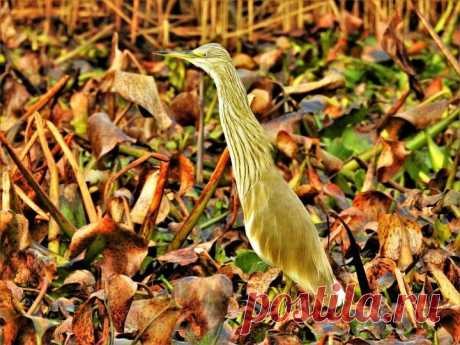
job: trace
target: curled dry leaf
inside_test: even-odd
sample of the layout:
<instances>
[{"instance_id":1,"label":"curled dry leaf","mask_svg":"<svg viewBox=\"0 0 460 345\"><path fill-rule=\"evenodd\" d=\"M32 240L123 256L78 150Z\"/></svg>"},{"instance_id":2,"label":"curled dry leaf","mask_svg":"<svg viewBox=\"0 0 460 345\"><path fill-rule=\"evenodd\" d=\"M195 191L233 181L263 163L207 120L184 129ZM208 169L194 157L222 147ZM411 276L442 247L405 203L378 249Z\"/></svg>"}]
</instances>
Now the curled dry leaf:
<instances>
[{"instance_id":1,"label":"curled dry leaf","mask_svg":"<svg viewBox=\"0 0 460 345\"><path fill-rule=\"evenodd\" d=\"M137 290L137 284L126 275L118 274L110 277L110 281L106 285L107 300L110 307L110 311L115 329L120 332L123 332L125 320L128 314L129 309L134 296Z\"/></svg>"},{"instance_id":2,"label":"curled dry leaf","mask_svg":"<svg viewBox=\"0 0 460 345\"><path fill-rule=\"evenodd\" d=\"M364 212L368 219L374 221L379 220L380 216L388 212L390 208L393 201L390 197L383 193L378 191L369 191L365 192L357 193L353 200L352 205L363 212Z\"/></svg>"},{"instance_id":3,"label":"curled dry leaf","mask_svg":"<svg viewBox=\"0 0 460 345\"><path fill-rule=\"evenodd\" d=\"M75 257L88 247L91 242L99 236L103 237L106 241L106 245L103 251L103 258L100 263L104 277L109 277L113 274L124 274L131 276L138 272L142 262L147 254L148 245L145 240L135 233L119 226L109 217L105 216L98 223L90 224L78 230L73 236L69 247L71 257Z\"/></svg>"},{"instance_id":4,"label":"curled dry leaf","mask_svg":"<svg viewBox=\"0 0 460 345\"><path fill-rule=\"evenodd\" d=\"M377 257L365 264L366 275L368 279L370 288L375 291L381 290L383 288L388 288L392 285L395 280L394 272L396 265L394 261L388 258L383 258Z\"/></svg>"},{"instance_id":5,"label":"curled dry leaf","mask_svg":"<svg viewBox=\"0 0 460 345\"><path fill-rule=\"evenodd\" d=\"M306 93L323 88L329 89L333 89L341 87L345 84L345 80L342 74L336 72L332 72L320 80L311 82L303 83L296 85L291 86L287 86L283 89L285 89L286 94L299 94Z\"/></svg>"},{"instance_id":6,"label":"curled dry leaf","mask_svg":"<svg viewBox=\"0 0 460 345\"><path fill-rule=\"evenodd\" d=\"M184 195L193 188L194 184L194 178L195 170L193 165L191 161L182 153L179 156L179 176L180 188L178 193L179 197Z\"/></svg>"},{"instance_id":7,"label":"curled dry leaf","mask_svg":"<svg viewBox=\"0 0 460 345\"><path fill-rule=\"evenodd\" d=\"M252 57L246 54L242 53L237 53L239 54L235 54L232 58L233 64L234 64L236 68L240 68L250 70L252 70L256 68L256 63Z\"/></svg>"},{"instance_id":8,"label":"curled dry leaf","mask_svg":"<svg viewBox=\"0 0 460 345\"><path fill-rule=\"evenodd\" d=\"M153 173L148 175L142 188L140 195L130 213L131 219L134 223L139 224L143 224L145 218L149 209L151 203L154 196L157 185L159 174L159 170ZM164 195L161 201L160 208L156 220L156 224L160 223L165 220L169 213L170 209L170 205L168 199Z\"/></svg>"},{"instance_id":9,"label":"curled dry leaf","mask_svg":"<svg viewBox=\"0 0 460 345\"><path fill-rule=\"evenodd\" d=\"M223 321L227 311L228 302L233 292L232 282L225 276L221 274L217 274L213 276L204 278L198 277L185 277L174 282L174 298L176 303L193 316L191 320L192 328L198 331L198 336L202 336L211 331L216 330Z\"/></svg>"},{"instance_id":10,"label":"curled dry leaf","mask_svg":"<svg viewBox=\"0 0 460 345\"><path fill-rule=\"evenodd\" d=\"M62 287L72 285L76 285L80 291L84 292L87 297L93 292L95 288L96 282L94 275L90 271L86 270L77 270L70 273L65 279L63 283Z\"/></svg>"},{"instance_id":11,"label":"curled dry leaf","mask_svg":"<svg viewBox=\"0 0 460 345\"><path fill-rule=\"evenodd\" d=\"M171 305L171 299L164 297L158 297L150 299L135 300L131 305L125 323L125 332L143 332L140 338L143 345L167 345L171 344L171 338L181 313L181 311L174 309Z\"/></svg>"},{"instance_id":12,"label":"curled dry leaf","mask_svg":"<svg viewBox=\"0 0 460 345\"><path fill-rule=\"evenodd\" d=\"M379 181L384 182L390 181L393 176L399 171L403 164L405 159L409 154L405 147L404 143L399 141L390 141L382 140L382 151L378 159L377 164L377 174Z\"/></svg>"},{"instance_id":13,"label":"curled dry leaf","mask_svg":"<svg viewBox=\"0 0 460 345\"><path fill-rule=\"evenodd\" d=\"M124 133L121 129L114 125L107 114L103 112L92 114L88 120L89 128L88 133L92 149L98 160L100 158L115 148L118 144L126 142L135 142L135 140Z\"/></svg>"},{"instance_id":14,"label":"curled dry leaf","mask_svg":"<svg viewBox=\"0 0 460 345\"><path fill-rule=\"evenodd\" d=\"M252 111L257 114L262 114L269 110L271 108L272 104L271 94L266 90L260 89L253 89L248 96L253 96L253 100L250 104Z\"/></svg>"},{"instance_id":15,"label":"curled dry leaf","mask_svg":"<svg viewBox=\"0 0 460 345\"><path fill-rule=\"evenodd\" d=\"M289 157L291 158L295 157L295 156L297 152L297 144L296 142L290 134L283 130L282 130L278 132L277 137L276 144L279 149L285 154Z\"/></svg>"},{"instance_id":16,"label":"curled dry leaf","mask_svg":"<svg viewBox=\"0 0 460 345\"><path fill-rule=\"evenodd\" d=\"M380 246L380 255L383 257L389 258L397 262L399 267L403 269L410 265L413 261L413 255L420 255L422 248L422 240L423 238L420 227L416 222L408 219L396 213L381 215L378 219L378 235Z\"/></svg>"},{"instance_id":17,"label":"curled dry leaf","mask_svg":"<svg viewBox=\"0 0 460 345\"><path fill-rule=\"evenodd\" d=\"M145 108L155 119L157 125L160 130L164 130L168 128L172 125L172 121L169 117L161 101L155 80L152 76L143 75L139 74L120 71L113 71L113 78L110 90L113 92L119 93L122 97Z\"/></svg>"},{"instance_id":18,"label":"curled dry leaf","mask_svg":"<svg viewBox=\"0 0 460 345\"><path fill-rule=\"evenodd\" d=\"M403 112L396 113L394 117L400 118L409 122L418 129L423 129L439 121L449 105L449 101L445 100L439 101L427 104L422 104L414 107Z\"/></svg>"},{"instance_id":19,"label":"curled dry leaf","mask_svg":"<svg viewBox=\"0 0 460 345\"><path fill-rule=\"evenodd\" d=\"M198 256L196 252L194 247L188 247L184 248L181 248L177 250L170 251L167 253L156 258L160 261L165 262L178 264L182 266L185 266L195 262L198 260Z\"/></svg>"}]
</instances>

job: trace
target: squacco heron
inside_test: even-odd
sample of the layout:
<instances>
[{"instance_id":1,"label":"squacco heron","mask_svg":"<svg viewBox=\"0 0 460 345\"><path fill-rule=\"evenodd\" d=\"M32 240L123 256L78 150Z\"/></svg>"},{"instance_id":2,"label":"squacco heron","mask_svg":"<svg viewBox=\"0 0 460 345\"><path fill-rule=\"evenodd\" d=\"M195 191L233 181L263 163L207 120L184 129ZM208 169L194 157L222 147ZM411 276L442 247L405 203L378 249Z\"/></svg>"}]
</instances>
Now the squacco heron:
<instances>
[{"instance_id":1,"label":"squacco heron","mask_svg":"<svg viewBox=\"0 0 460 345\"><path fill-rule=\"evenodd\" d=\"M160 54L183 59L204 70L213 80L217 89L220 119L229 151L235 180L243 211L246 234L253 249L265 262L280 269L290 278L308 292L315 293L318 287L323 286L328 290L332 287L334 276L328 259L314 225L303 204L286 182L276 167L272 157L272 147L264 132L263 128L254 115L249 105L246 92L233 64L229 54L220 44L210 43L190 51L174 52L160 52Z\"/></svg>"}]
</instances>

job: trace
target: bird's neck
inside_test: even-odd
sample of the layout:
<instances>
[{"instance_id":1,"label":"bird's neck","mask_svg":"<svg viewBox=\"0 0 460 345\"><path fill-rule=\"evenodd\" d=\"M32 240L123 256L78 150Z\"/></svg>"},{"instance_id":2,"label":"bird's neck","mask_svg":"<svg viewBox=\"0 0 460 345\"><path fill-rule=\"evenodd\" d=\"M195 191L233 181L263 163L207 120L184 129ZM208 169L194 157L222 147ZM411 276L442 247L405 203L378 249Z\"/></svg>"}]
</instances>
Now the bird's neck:
<instances>
[{"instance_id":1,"label":"bird's neck","mask_svg":"<svg viewBox=\"0 0 460 345\"><path fill-rule=\"evenodd\" d=\"M254 115L250 107L247 99L247 95L242 82L233 65L230 64L221 66L218 75L212 76L216 84L219 102L219 110L221 123L227 143L232 163L234 176L236 181L238 192L241 199L246 193L252 185L258 181L262 173L273 165L273 160L271 154L271 145L266 136L263 128Z\"/></svg>"}]
</instances>

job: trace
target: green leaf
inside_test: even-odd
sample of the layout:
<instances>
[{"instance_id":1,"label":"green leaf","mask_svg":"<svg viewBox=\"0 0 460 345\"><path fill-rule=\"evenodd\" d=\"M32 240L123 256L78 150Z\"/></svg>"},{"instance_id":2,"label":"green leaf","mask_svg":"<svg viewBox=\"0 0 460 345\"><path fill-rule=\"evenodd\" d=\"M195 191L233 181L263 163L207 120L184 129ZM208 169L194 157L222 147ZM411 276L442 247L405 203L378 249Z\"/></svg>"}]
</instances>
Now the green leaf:
<instances>
[{"instance_id":1,"label":"green leaf","mask_svg":"<svg viewBox=\"0 0 460 345\"><path fill-rule=\"evenodd\" d=\"M240 250L237 254L235 261L235 265L241 269L244 273L265 272L268 267L268 265L262 261L258 255L254 251L250 250Z\"/></svg>"},{"instance_id":2,"label":"green leaf","mask_svg":"<svg viewBox=\"0 0 460 345\"><path fill-rule=\"evenodd\" d=\"M431 137L431 136L426 133L425 134L427 139L427 143L433 170L437 172L442 169L446 165L447 161L447 157L446 154L443 149L436 145Z\"/></svg>"}]
</instances>

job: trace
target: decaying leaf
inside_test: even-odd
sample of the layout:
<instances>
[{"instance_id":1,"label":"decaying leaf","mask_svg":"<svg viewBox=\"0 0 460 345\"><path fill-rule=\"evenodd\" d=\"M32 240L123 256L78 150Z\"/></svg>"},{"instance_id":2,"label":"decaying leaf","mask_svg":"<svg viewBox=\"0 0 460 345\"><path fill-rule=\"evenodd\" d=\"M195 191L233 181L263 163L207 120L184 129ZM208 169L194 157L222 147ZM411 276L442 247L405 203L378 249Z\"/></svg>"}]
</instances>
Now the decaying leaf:
<instances>
[{"instance_id":1,"label":"decaying leaf","mask_svg":"<svg viewBox=\"0 0 460 345\"><path fill-rule=\"evenodd\" d=\"M159 129L164 130L170 127L172 123L160 99L155 79L151 76L121 71L115 71L113 74L113 79L110 91L118 93L124 98L145 108L155 119Z\"/></svg>"},{"instance_id":2,"label":"decaying leaf","mask_svg":"<svg viewBox=\"0 0 460 345\"><path fill-rule=\"evenodd\" d=\"M379 220L380 216L388 212L393 202L391 198L387 195L381 192L377 191L368 191L366 192L357 193L353 201L353 206L362 211L363 211L369 220Z\"/></svg>"},{"instance_id":3,"label":"decaying leaf","mask_svg":"<svg viewBox=\"0 0 460 345\"><path fill-rule=\"evenodd\" d=\"M272 101L270 93L266 90L260 89L255 89L251 91L251 92L248 96L248 97L253 96L253 100L250 104L252 111L257 114L262 114L269 110L270 109L272 105Z\"/></svg>"},{"instance_id":4,"label":"decaying leaf","mask_svg":"<svg viewBox=\"0 0 460 345\"><path fill-rule=\"evenodd\" d=\"M278 132L277 137L276 143L278 148L285 154L289 157L291 158L295 157L295 156L297 152L297 144L290 134L283 130Z\"/></svg>"},{"instance_id":5,"label":"decaying leaf","mask_svg":"<svg viewBox=\"0 0 460 345\"><path fill-rule=\"evenodd\" d=\"M143 345L167 345L171 344L171 338L181 313L181 311L172 307L170 299L165 297L155 297L157 298L136 300L132 303L126 318L125 327L125 332L134 332L132 331L142 332L140 339Z\"/></svg>"},{"instance_id":6,"label":"decaying leaf","mask_svg":"<svg viewBox=\"0 0 460 345\"><path fill-rule=\"evenodd\" d=\"M72 329L77 341L77 345L93 345L95 342L95 338L93 321L92 316L93 310L92 299L89 299L79 307L74 316L72 322Z\"/></svg>"},{"instance_id":7,"label":"decaying leaf","mask_svg":"<svg viewBox=\"0 0 460 345\"><path fill-rule=\"evenodd\" d=\"M174 282L174 298L177 304L192 315L196 327L198 332L198 336L203 336L208 332L217 329L224 320L227 310L228 301L234 291L231 282L225 275L217 274L210 277L203 278L197 277L185 277Z\"/></svg>"},{"instance_id":8,"label":"decaying leaf","mask_svg":"<svg viewBox=\"0 0 460 345\"><path fill-rule=\"evenodd\" d=\"M388 288L394 283L395 279L394 272L396 265L394 261L388 258L382 258L378 257L365 264L366 275L368 279L370 288L375 291L376 290L380 290L383 288Z\"/></svg>"},{"instance_id":9,"label":"decaying leaf","mask_svg":"<svg viewBox=\"0 0 460 345\"><path fill-rule=\"evenodd\" d=\"M399 268L405 268L413 262L413 256L421 254L422 244L422 235L420 227L416 222L408 219L396 213L381 215L378 219L378 234L380 246L380 255L383 257L389 258L397 262Z\"/></svg>"},{"instance_id":10,"label":"decaying leaf","mask_svg":"<svg viewBox=\"0 0 460 345\"><path fill-rule=\"evenodd\" d=\"M195 89L192 91L186 91L179 94L171 101L170 107L173 113L175 121L184 126L190 125L194 125L200 115L200 102L198 94Z\"/></svg>"},{"instance_id":11,"label":"decaying leaf","mask_svg":"<svg viewBox=\"0 0 460 345\"><path fill-rule=\"evenodd\" d=\"M146 216L156 189L159 174L158 170L147 177L141 191L140 195L130 213L133 222L139 224L143 224L144 220ZM158 214L156 220L156 224L160 223L168 216L170 209L169 201L166 196L163 196Z\"/></svg>"},{"instance_id":12,"label":"decaying leaf","mask_svg":"<svg viewBox=\"0 0 460 345\"><path fill-rule=\"evenodd\" d=\"M100 112L91 115L88 121L89 126L88 131L89 137L93 151L98 159L100 158L115 148L118 144L126 142L135 142L135 140L124 133L121 129L114 125L106 113Z\"/></svg>"},{"instance_id":13,"label":"decaying leaf","mask_svg":"<svg viewBox=\"0 0 460 345\"><path fill-rule=\"evenodd\" d=\"M182 152L179 156L179 176L180 188L178 193L179 197L185 195L194 185L194 177L195 171L194 167L192 163Z\"/></svg>"},{"instance_id":14,"label":"decaying leaf","mask_svg":"<svg viewBox=\"0 0 460 345\"><path fill-rule=\"evenodd\" d=\"M122 332L124 327L124 323L130 307L133 297L137 290L137 284L127 276L122 274L118 274L110 277L110 282L106 284L107 298L114 325L117 331Z\"/></svg>"},{"instance_id":15,"label":"decaying leaf","mask_svg":"<svg viewBox=\"0 0 460 345\"><path fill-rule=\"evenodd\" d=\"M383 149L380 155L377 162L377 174L379 181L384 182L390 181L393 176L398 173L398 172L404 163L405 158L408 156L409 152L405 148L404 142L396 141L390 141L382 140Z\"/></svg>"},{"instance_id":16,"label":"decaying leaf","mask_svg":"<svg viewBox=\"0 0 460 345\"><path fill-rule=\"evenodd\" d=\"M72 95L70 102L70 106L72 110L73 115L73 119L71 123L74 128L76 133L80 135L85 135L87 131L88 121L89 97L85 92L77 92Z\"/></svg>"},{"instance_id":17,"label":"decaying leaf","mask_svg":"<svg viewBox=\"0 0 460 345\"><path fill-rule=\"evenodd\" d=\"M323 78L321 80L298 84L300 85L286 86L284 89L287 94L301 94L306 93L323 88L330 89L334 89L342 86L345 84L345 80L342 74L335 72L327 75Z\"/></svg>"},{"instance_id":18,"label":"decaying leaf","mask_svg":"<svg viewBox=\"0 0 460 345\"><path fill-rule=\"evenodd\" d=\"M104 277L109 277L114 274L123 274L131 276L139 271L141 264L147 253L147 245L146 241L135 233L119 226L109 217L106 216L97 223L90 224L78 230L73 236L69 247L70 251L71 257L75 257L85 249L99 236L105 239L106 245L102 253L103 257L100 263L102 268Z\"/></svg>"},{"instance_id":19,"label":"decaying leaf","mask_svg":"<svg viewBox=\"0 0 460 345\"><path fill-rule=\"evenodd\" d=\"M449 101L445 100L442 100L431 103L419 105L405 111L396 113L394 117L400 118L406 120L418 129L423 129L436 122L439 121L449 105Z\"/></svg>"}]
</instances>

